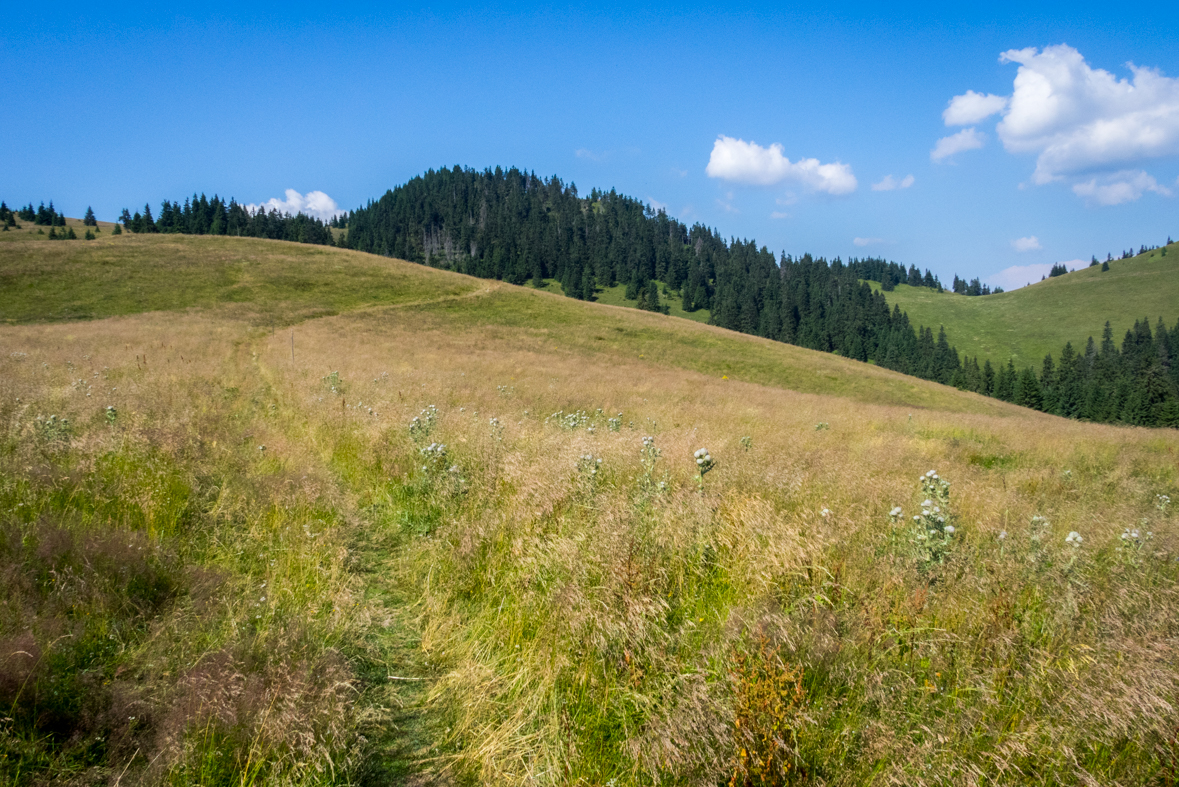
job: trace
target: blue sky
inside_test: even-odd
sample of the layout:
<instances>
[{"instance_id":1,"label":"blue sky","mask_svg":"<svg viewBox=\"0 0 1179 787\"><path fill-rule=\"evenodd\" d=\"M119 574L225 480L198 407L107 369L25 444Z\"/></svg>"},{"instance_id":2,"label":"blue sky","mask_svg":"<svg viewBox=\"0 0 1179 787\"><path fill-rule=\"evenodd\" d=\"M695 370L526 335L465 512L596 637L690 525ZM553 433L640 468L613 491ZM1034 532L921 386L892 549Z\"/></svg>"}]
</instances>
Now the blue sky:
<instances>
[{"instance_id":1,"label":"blue sky","mask_svg":"<svg viewBox=\"0 0 1179 787\"><path fill-rule=\"evenodd\" d=\"M581 191L612 187L731 236L756 239L776 251L845 257L875 255L931 268L946 282L955 274L1010 285L1039 271L1001 273L1015 266L1044 266L1163 241L1179 233L1179 51L1165 44L1179 27L1179 10L1167 3L951 9L928 6L725 6L513 6L215 5L55 6L51 15L9 14L0 33L0 70L9 77L0 115L0 196L11 204L52 200L72 216L93 205L100 218L196 192L219 193L251 204L322 191L342 209L355 207L431 167L515 165L575 182Z\"/></svg>"}]
</instances>

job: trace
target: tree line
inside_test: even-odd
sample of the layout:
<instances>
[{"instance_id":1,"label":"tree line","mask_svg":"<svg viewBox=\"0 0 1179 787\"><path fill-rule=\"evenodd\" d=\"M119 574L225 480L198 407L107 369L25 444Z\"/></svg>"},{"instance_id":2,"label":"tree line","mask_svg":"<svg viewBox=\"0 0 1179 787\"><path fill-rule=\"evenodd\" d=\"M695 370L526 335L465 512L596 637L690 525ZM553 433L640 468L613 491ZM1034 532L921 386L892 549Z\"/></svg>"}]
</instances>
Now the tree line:
<instances>
[{"instance_id":1,"label":"tree line","mask_svg":"<svg viewBox=\"0 0 1179 787\"><path fill-rule=\"evenodd\" d=\"M252 211L231 198L228 203L215 194L211 199L202 194L191 197L182 203L163 200L158 217L154 217L149 204L145 204L143 211L132 214L124 208L119 221L126 230L137 233L172 233L202 235L226 235L273 239L331 246L335 242L331 230L320 219L300 213L292 215L274 209L269 212L262 208Z\"/></svg>"}]
</instances>

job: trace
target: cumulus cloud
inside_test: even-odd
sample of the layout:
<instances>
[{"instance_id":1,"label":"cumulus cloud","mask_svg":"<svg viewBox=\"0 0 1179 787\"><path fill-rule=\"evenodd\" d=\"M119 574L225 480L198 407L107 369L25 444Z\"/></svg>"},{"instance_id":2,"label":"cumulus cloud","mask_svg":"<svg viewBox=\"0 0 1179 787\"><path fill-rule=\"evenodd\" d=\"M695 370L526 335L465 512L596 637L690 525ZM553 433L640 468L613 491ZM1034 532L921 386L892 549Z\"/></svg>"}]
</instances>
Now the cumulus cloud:
<instances>
[{"instance_id":1,"label":"cumulus cloud","mask_svg":"<svg viewBox=\"0 0 1179 787\"><path fill-rule=\"evenodd\" d=\"M600 162L604 161L611 156L611 151L596 152L592 150L584 148L580 148L574 151L576 158L585 159L596 162Z\"/></svg>"},{"instance_id":2,"label":"cumulus cloud","mask_svg":"<svg viewBox=\"0 0 1179 787\"><path fill-rule=\"evenodd\" d=\"M1011 246L1018 252L1025 252L1043 249L1040 243L1036 236L1029 236L1016 239L1011 241Z\"/></svg>"},{"instance_id":3,"label":"cumulus cloud","mask_svg":"<svg viewBox=\"0 0 1179 787\"><path fill-rule=\"evenodd\" d=\"M1006 149L1013 152L1033 152L1039 154L1033 180L1040 185L1068 175L1179 153L1179 79L1165 77L1158 70L1128 64L1134 79L1119 79L1105 70L1091 68L1077 50L1063 44L1042 49L1029 48L1004 52L999 61L1019 63L1010 104L996 129Z\"/></svg>"},{"instance_id":4,"label":"cumulus cloud","mask_svg":"<svg viewBox=\"0 0 1179 787\"><path fill-rule=\"evenodd\" d=\"M884 239L873 237L857 237L852 240L855 246L862 247L882 243Z\"/></svg>"},{"instance_id":5,"label":"cumulus cloud","mask_svg":"<svg viewBox=\"0 0 1179 787\"><path fill-rule=\"evenodd\" d=\"M338 207L336 202L325 193L317 190L308 192L304 195L293 189L285 189L286 200L280 200L274 197L262 204L249 204L244 207L253 214L261 208L271 211L277 210L282 213L295 215L300 213L327 221L345 212Z\"/></svg>"},{"instance_id":6,"label":"cumulus cloud","mask_svg":"<svg viewBox=\"0 0 1179 787\"><path fill-rule=\"evenodd\" d=\"M750 185L771 186L788 180L798 182L812 191L839 195L851 193L857 188L857 181L850 167L839 162L824 164L814 157L791 162L783 153L783 146L776 143L767 148L754 143L722 135L715 141L706 172L711 177Z\"/></svg>"},{"instance_id":7,"label":"cumulus cloud","mask_svg":"<svg viewBox=\"0 0 1179 787\"><path fill-rule=\"evenodd\" d=\"M872 185L872 189L876 191L889 191L899 189L905 189L911 187L915 181L915 177L911 174L898 181L890 174L885 176L882 180Z\"/></svg>"},{"instance_id":8,"label":"cumulus cloud","mask_svg":"<svg viewBox=\"0 0 1179 787\"><path fill-rule=\"evenodd\" d=\"M1008 291L1039 281L1051 272L1052 264L1048 263L1019 266L1011 266L989 277L986 282L992 286L999 286Z\"/></svg>"},{"instance_id":9,"label":"cumulus cloud","mask_svg":"<svg viewBox=\"0 0 1179 787\"><path fill-rule=\"evenodd\" d=\"M980 94L969 89L965 94L953 97L942 114L946 126L957 126L973 125L992 115L999 113L1006 109L1009 101L1007 97L989 94Z\"/></svg>"},{"instance_id":10,"label":"cumulus cloud","mask_svg":"<svg viewBox=\"0 0 1179 787\"><path fill-rule=\"evenodd\" d=\"M772 211L770 215L772 219L783 219L790 218L791 214L787 212L779 211Z\"/></svg>"},{"instance_id":11,"label":"cumulus cloud","mask_svg":"<svg viewBox=\"0 0 1179 787\"><path fill-rule=\"evenodd\" d=\"M1124 171L1101 177L1094 177L1087 181L1077 183L1072 186L1073 192L1093 204L1107 206L1138 200L1146 191L1154 192L1164 196L1172 196L1172 190L1157 183L1155 179L1144 171Z\"/></svg>"},{"instance_id":12,"label":"cumulus cloud","mask_svg":"<svg viewBox=\"0 0 1179 787\"><path fill-rule=\"evenodd\" d=\"M930 154L931 161L940 162L949 157L961 152L983 147L986 136L972 127L963 130L955 134L939 139Z\"/></svg>"}]
</instances>

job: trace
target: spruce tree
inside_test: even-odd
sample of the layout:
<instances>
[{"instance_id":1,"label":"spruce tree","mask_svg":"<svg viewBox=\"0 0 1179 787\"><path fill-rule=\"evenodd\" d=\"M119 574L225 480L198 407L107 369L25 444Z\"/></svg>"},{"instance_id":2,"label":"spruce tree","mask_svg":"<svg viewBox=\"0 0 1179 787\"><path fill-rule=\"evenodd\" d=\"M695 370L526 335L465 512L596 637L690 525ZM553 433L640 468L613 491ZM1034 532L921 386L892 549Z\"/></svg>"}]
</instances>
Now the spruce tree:
<instances>
[{"instance_id":1,"label":"spruce tree","mask_svg":"<svg viewBox=\"0 0 1179 787\"><path fill-rule=\"evenodd\" d=\"M83 221L84 226L97 226L97 222L92 207L88 206Z\"/></svg>"}]
</instances>

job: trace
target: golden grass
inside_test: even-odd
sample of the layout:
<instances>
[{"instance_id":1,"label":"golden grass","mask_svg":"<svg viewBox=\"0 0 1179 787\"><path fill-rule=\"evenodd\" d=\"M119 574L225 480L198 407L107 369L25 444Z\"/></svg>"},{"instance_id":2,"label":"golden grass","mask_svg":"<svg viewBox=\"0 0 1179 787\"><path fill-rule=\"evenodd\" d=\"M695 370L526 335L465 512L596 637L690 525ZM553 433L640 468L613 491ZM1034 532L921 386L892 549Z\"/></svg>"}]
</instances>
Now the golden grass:
<instances>
[{"instance_id":1,"label":"golden grass","mask_svg":"<svg viewBox=\"0 0 1179 787\"><path fill-rule=\"evenodd\" d=\"M122 720L101 729L124 741L85 773L152 783L330 783L420 772L449 781L498 784L821 784L1148 783L1175 766L1176 529L1173 509L1156 509L1156 494L1179 498L1176 433L1068 422L794 347L728 351L721 331L649 315L495 286L478 295L304 321L290 331L273 332L215 311L143 314L88 322L0 327L0 409L6 434L2 458L4 521L32 532L47 517L82 532L136 530L183 562L185 591L126 642L109 673L120 690L153 710L143 728ZM920 567L908 523L920 509L919 476L932 468L951 481L955 549L944 566ZM68 416L76 431L67 446L48 442L36 418ZM416 443L406 427L429 404L439 411L433 433ZM698 493L692 452L706 446L717 463ZM1142 549L1127 550L1120 534L1131 526L1154 534ZM444 442L447 461L426 471L421 447ZM647 434L663 454L649 467L639 451ZM812 381L826 370L849 380L824 390ZM584 411L588 420L568 430L556 412ZM578 468L583 454L603 460L594 478ZM38 778L60 777L60 761L36 766ZM6 752L22 751L13 728L4 728ZM906 519L890 524L888 511L899 504Z\"/></svg>"}]
</instances>

